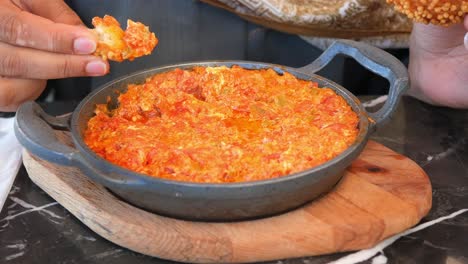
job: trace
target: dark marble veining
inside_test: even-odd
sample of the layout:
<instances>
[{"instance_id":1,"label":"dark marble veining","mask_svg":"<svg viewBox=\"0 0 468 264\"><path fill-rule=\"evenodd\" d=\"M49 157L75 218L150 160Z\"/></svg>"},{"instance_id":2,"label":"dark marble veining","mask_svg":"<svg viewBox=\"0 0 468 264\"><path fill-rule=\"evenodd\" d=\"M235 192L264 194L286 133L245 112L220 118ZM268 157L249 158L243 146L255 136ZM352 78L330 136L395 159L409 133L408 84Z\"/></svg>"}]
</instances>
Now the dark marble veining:
<instances>
[{"instance_id":1,"label":"dark marble veining","mask_svg":"<svg viewBox=\"0 0 468 264\"><path fill-rule=\"evenodd\" d=\"M135 253L108 242L91 231L30 181L24 168L21 168L10 194L0 215L0 263L110 263L114 264L125 263L174 263ZM373 135L373 139L412 159L422 166L430 178L433 186L433 208L423 222L438 218L468 207L468 111L434 107L409 98L404 97L393 119L379 131ZM399 239L382 253L388 258L388 263L426 263L431 264L454 263L468 263L468 212ZM335 254L326 256L276 261L268 263L299 264L317 264L326 263L348 254ZM48 111L57 114L66 112L73 109L73 104L48 104ZM366 97L362 101L367 101L372 98Z\"/></svg>"}]
</instances>

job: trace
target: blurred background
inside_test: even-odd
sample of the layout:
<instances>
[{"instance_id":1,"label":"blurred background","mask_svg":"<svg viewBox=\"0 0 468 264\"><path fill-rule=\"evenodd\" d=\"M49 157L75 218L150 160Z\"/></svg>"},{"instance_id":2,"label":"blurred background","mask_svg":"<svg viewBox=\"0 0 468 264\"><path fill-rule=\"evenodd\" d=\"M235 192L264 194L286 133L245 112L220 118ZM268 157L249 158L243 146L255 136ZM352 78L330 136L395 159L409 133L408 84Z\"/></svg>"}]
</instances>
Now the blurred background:
<instances>
[{"instance_id":1,"label":"blurred background","mask_svg":"<svg viewBox=\"0 0 468 264\"><path fill-rule=\"evenodd\" d=\"M88 27L93 27L90 23L94 16L113 15L125 28L127 18L144 23L149 26L159 39L159 43L151 56L139 58L131 62L111 63L110 75L102 77L49 80L47 89L38 101L78 102L92 90L114 79L140 70L163 65L202 60L247 60L272 63L295 67L305 66L318 57L335 38L347 38L370 43L386 50L406 64L408 60L407 40L411 29L411 23L382 0L254 0L219 0L198 1L178 0L122 0L104 1L82 0L66 0ZM336 57L320 74L340 84L357 95L386 94L389 84L383 79L366 70L353 60L343 57Z\"/></svg>"}]
</instances>

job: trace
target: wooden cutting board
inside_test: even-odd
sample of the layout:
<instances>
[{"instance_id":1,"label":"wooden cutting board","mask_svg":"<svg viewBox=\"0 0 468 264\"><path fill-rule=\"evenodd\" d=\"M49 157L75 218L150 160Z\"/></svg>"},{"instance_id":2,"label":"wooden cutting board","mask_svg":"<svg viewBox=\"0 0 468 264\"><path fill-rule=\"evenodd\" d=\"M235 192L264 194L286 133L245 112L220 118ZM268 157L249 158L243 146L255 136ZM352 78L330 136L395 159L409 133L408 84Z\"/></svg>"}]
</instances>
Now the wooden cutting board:
<instances>
[{"instance_id":1,"label":"wooden cutting board","mask_svg":"<svg viewBox=\"0 0 468 264\"><path fill-rule=\"evenodd\" d=\"M251 221L224 223L189 222L156 215L134 207L118 199L103 187L92 182L77 169L58 166L35 158L26 152L23 157L25 166L32 181L68 210L88 227L101 236L121 246L137 252L165 259L194 263L232 263L261 261L309 256L362 249L367 248L392 235L400 232L418 223L430 210L432 199L430 182L424 171L411 160L377 143L370 141L362 154L348 169L343 179L331 192L319 199L293 211L278 216Z\"/></svg>"}]
</instances>

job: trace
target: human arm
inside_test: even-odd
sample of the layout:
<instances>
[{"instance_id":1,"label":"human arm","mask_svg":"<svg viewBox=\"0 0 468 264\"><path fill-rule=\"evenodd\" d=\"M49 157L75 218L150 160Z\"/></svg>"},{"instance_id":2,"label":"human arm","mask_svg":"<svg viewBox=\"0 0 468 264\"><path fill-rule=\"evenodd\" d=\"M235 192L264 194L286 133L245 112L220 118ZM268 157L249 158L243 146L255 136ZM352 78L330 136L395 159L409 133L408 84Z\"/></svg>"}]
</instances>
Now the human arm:
<instances>
[{"instance_id":1,"label":"human arm","mask_svg":"<svg viewBox=\"0 0 468 264\"><path fill-rule=\"evenodd\" d=\"M96 47L96 36L85 27L77 15L61 0L49 0L45 1L39 0L0 0L0 111L14 111L23 101L36 99L45 88L46 80L50 79L83 76L98 76L106 74L109 68L107 62L95 56L89 55L93 53Z\"/></svg>"},{"instance_id":2,"label":"human arm","mask_svg":"<svg viewBox=\"0 0 468 264\"><path fill-rule=\"evenodd\" d=\"M466 16L463 23L445 27L415 23L410 40L410 56L409 71L411 83L410 95L432 104L457 108L468 108L468 48L464 42L468 29L468 16Z\"/></svg>"}]
</instances>

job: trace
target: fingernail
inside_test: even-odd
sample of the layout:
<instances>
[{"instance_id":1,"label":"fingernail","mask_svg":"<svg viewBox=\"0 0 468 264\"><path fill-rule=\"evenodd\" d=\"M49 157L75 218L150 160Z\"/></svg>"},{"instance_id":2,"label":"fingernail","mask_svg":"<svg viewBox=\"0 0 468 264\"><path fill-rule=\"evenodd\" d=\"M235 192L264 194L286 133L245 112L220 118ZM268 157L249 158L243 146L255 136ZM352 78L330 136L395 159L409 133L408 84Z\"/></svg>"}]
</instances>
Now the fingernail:
<instances>
[{"instance_id":1,"label":"fingernail","mask_svg":"<svg viewBox=\"0 0 468 264\"><path fill-rule=\"evenodd\" d=\"M466 49L468 50L468 33L466 33L464 39L464 44Z\"/></svg>"},{"instance_id":2,"label":"fingernail","mask_svg":"<svg viewBox=\"0 0 468 264\"><path fill-rule=\"evenodd\" d=\"M96 48L96 44L95 41L88 38L82 37L81 37L74 40L74 49L75 53L80 54L89 54L94 52Z\"/></svg>"},{"instance_id":3,"label":"fingernail","mask_svg":"<svg viewBox=\"0 0 468 264\"><path fill-rule=\"evenodd\" d=\"M100 61L92 61L87 64L85 69L88 74L92 76L100 76L106 74L107 70L107 66L104 62Z\"/></svg>"}]
</instances>

